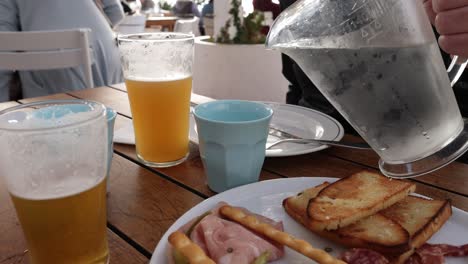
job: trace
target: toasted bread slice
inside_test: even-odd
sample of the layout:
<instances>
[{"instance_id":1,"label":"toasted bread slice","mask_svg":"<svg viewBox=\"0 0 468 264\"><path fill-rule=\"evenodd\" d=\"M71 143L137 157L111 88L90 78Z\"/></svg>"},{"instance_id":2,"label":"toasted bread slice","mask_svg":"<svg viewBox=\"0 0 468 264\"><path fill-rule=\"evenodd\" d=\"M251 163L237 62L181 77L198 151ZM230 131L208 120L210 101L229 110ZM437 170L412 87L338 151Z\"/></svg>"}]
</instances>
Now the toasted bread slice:
<instances>
[{"instance_id":1,"label":"toasted bread slice","mask_svg":"<svg viewBox=\"0 0 468 264\"><path fill-rule=\"evenodd\" d=\"M415 185L408 181L391 179L376 173L368 171L362 171L337 181L327 186L320 191L315 198L310 199L307 210L310 222L319 229L326 230L335 230L341 227L347 226L390 206L403 199L410 193L415 191Z\"/></svg>"},{"instance_id":2,"label":"toasted bread slice","mask_svg":"<svg viewBox=\"0 0 468 264\"><path fill-rule=\"evenodd\" d=\"M335 242L349 247L366 248L380 252L390 259L391 263L398 264L404 263L412 254L414 250L424 244L434 233L438 231L451 215L451 206L449 201L431 200L418 197L410 196L388 208L348 226L331 231L326 231L319 228L308 220L306 212L307 201L313 198L324 188L330 183L324 183L320 185L306 190L295 196L288 198L283 201L283 205L288 214L313 232L321 236L329 239Z\"/></svg>"},{"instance_id":3,"label":"toasted bread slice","mask_svg":"<svg viewBox=\"0 0 468 264\"><path fill-rule=\"evenodd\" d=\"M411 256L415 249L420 247L436 233L450 217L452 213L450 201L448 200L431 200L419 197L409 196L407 198L386 209L379 212L381 214L399 224L409 232L411 239L411 249L406 253L396 258L392 258L392 263L403 263Z\"/></svg>"},{"instance_id":4,"label":"toasted bread slice","mask_svg":"<svg viewBox=\"0 0 468 264\"><path fill-rule=\"evenodd\" d=\"M313 232L320 236L349 247L364 248L372 249L382 253L393 255L398 255L410 249L409 238L409 233L400 225L378 213L372 216L363 219L355 223L333 231L327 231L322 229L318 226L308 220L306 212L309 199L313 198L324 188L330 184L326 182L318 186L306 190L295 196L287 198L283 202L283 206L289 215Z\"/></svg>"},{"instance_id":5,"label":"toasted bread slice","mask_svg":"<svg viewBox=\"0 0 468 264\"><path fill-rule=\"evenodd\" d=\"M412 238L412 244L418 247L425 243L432 235L439 230L443 223L445 223L452 214L450 200L432 200L420 197L412 196L408 196L408 197L389 208L381 211L379 213L403 226L409 233Z\"/></svg>"}]
</instances>

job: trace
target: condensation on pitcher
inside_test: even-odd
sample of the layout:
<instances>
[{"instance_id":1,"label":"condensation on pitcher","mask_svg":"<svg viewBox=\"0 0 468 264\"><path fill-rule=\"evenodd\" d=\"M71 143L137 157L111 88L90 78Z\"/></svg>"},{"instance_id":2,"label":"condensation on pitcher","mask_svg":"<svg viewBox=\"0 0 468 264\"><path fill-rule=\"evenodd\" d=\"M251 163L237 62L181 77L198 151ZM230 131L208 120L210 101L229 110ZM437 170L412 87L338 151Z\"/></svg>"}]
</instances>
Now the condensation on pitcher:
<instances>
[{"instance_id":1,"label":"condensation on pitcher","mask_svg":"<svg viewBox=\"0 0 468 264\"><path fill-rule=\"evenodd\" d=\"M375 140L374 142L376 143L378 150L383 151L388 150L389 148L389 146L387 144L379 142L380 141Z\"/></svg>"},{"instance_id":2,"label":"condensation on pitcher","mask_svg":"<svg viewBox=\"0 0 468 264\"><path fill-rule=\"evenodd\" d=\"M429 132L423 131L422 134L426 139L430 139L430 137L428 133Z\"/></svg>"},{"instance_id":3,"label":"condensation on pitcher","mask_svg":"<svg viewBox=\"0 0 468 264\"><path fill-rule=\"evenodd\" d=\"M388 146L384 145L380 146L379 145L379 150L382 151L384 151L388 149Z\"/></svg>"}]
</instances>

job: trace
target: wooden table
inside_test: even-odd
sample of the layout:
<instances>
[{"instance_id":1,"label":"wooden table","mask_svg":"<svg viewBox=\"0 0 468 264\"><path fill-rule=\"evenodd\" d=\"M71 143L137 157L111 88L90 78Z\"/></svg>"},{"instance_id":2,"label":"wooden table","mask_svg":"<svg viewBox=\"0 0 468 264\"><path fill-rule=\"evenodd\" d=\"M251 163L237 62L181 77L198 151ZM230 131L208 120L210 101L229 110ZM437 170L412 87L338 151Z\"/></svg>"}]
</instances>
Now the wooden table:
<instances>
[{"instance_id":1,"label":"wooden table","mask_svg":"<svg viewBox=\"0 0 468 264\"><path fill-rule=\"evenodd\" d=\"M164 233L178 217L197 204L214 194L205 183L205 176L197 145L190 144L190 155L186 162L175 167L160 169L145 167L136 158L134 146L115 144L113 161L110 176L110 192L108 196L108 236L110 244L111 263L147 263L156 245ZM377 171L377 155L371 151L362 151L339 148L331 148L327 150L305 155L281 158L267 158L261 173L261 180L303 176L342 177L364 169ZM456 162L436 172L413 180L417 185L417 192L435 198L450 198L454 206L468 212L468 165ZM0 183L0 263L28 263L25 241L12 204L4 185ZM73 92L0 104L0 109L21 103L50 99L78 98L99 101L117 110L119 114L116 120L116 129L130 122L131 115L124 83L110 87L103 87ZM199 102L207 98L193 96L192 99ZM345 140L360 140L355 137L347 135Z\"/></svg>"},{"instance_id":2,"label":"wooden table","mask_svg":"<svg viewBox=\"0 0 468 264\"><path fill-rule=\"evenodd\" d=\"M174 28L176 22L178 18L176 17L162 16L160 16L155 17L148 17L146 21L146 27L148 28L154 26L161 26L163 30L166 29L171 32L175 29Z\"/></svg>"}]
</instances>

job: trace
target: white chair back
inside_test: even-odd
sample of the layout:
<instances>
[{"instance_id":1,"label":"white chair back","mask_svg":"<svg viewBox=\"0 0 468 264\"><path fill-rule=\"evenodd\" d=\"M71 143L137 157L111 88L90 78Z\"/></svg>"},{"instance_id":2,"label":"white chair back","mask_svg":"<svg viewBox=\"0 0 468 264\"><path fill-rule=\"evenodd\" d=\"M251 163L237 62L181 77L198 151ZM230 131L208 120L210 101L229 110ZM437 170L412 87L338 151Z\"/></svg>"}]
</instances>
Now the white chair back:
<instances>
[{"instance_id":1,"label":"white chair back","mask_svg":"<svg viewBox=\"0 0 468 264\"><path fill-rule=\"evenodd\" d=\"M131 34L142 33L145 31L146 17L147 16L141 15L129 15L131 16L126 16L122 22L116 27L116 31L120 34Z\"/></svg>"},{"instance_id":2,"label":"white chair back","mask_svg":"<svg viewBox=\"0 0 468 264\"><path fill-rule=\"evenodd\" d=\"M199 25L199 19L198 17L194 17L190 19L182 19L182 18L177 20L174 27L174 32L187 33L192 34L195 36L200 36Z\"/></svg>"},{"instance_id":3,"label":"white chair back","mask_svg":"<svg viewBox=\"0 0 468 264\"><path fill-rule=\"evenodd\" d=\"M75 30L53 31L10 32L0 32L0 69L7 70L36 70L53 69L83 66L83 69L86 85L90 88L94 87L91 65L93 64L92 51L89 46L89 37L90 29L73 29Z\"/></svg>"}]
</instances>

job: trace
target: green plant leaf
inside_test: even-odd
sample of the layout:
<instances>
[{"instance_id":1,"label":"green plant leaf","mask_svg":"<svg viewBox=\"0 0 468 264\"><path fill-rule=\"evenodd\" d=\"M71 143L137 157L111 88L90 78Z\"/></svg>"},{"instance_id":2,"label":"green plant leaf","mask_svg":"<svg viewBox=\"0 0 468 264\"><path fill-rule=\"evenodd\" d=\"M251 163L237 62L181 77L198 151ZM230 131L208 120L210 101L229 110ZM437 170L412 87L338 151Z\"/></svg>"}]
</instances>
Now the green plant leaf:
<instances>
[{"instance_id":1,"label":"green plant leaf","mask_svg":"<svg viewBox=\"0 0 468 264\"><path fill-rule=\"evenodd\" d=\"M266 37L261 31L263 25L264 17L263 13L260 13L256 11L243 18L239 15L241 6L241 0L231 0L231 7L229 11L231 18L228 19L223 27L221 28L216 40L218 43L231 44L261 44L265 42ZM232 23L236 30L236 34L232 37L230 36L229 31Z\"/></svg>"}]
</instances>

